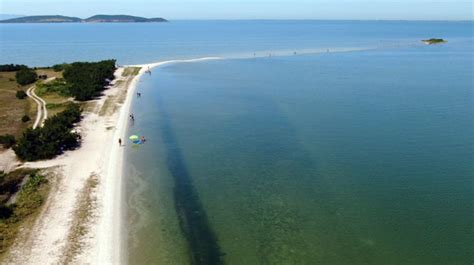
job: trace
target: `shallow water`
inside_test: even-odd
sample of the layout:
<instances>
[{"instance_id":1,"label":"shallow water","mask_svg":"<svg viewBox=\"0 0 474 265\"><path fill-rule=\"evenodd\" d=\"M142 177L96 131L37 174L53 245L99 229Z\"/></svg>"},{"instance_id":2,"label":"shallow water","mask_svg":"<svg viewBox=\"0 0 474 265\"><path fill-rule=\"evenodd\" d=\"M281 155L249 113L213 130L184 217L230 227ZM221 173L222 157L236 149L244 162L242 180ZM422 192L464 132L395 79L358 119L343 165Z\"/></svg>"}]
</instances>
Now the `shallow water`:
<instances>
[{"instance_id":1,"label":"shallow water","mask_svg":"<svg viewBox=\"0 0 474 265\"><path fill-rule=\"evenodd\" d=\"M129 132L144 134L151 140L129 153L129 161L136 168L140 168L148 188L137 196L147 203L132 215L154 215L143 218L144 227L132 233L140 238L139 243L130 249L130 263L137 264L150 260L167 264L184 264L203 255L189 240L201 240L205 246L217 244L220 259L195 264L465 264L472 262L472 179L473 175L472 46L461 43L435 47L422 46L343 53L216 61L170 65L154 70L152 75L143 77L139 89L145 96L135 101L133 108L137 121ZM179 205L190 204L188 210L198 217L183 217ZM185 186L189 196L181 196L177 188ZM204 259L217 255L211 246ZM136 190L132 183L128 190ZM189 226L189 219L197 222Z\"/></svg>"}]
</instances>

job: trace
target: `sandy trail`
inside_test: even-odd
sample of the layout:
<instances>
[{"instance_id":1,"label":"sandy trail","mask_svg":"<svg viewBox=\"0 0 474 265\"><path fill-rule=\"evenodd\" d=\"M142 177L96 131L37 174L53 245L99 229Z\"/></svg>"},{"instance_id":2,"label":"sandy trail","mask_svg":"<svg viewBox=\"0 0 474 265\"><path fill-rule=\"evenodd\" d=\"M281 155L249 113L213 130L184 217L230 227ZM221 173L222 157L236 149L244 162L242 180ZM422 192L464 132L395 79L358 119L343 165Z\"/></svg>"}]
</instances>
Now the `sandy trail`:
<instances>
[{"instance_id":1,"label":"sandy trail","mask_svg":"<svg viewBox=\"0 0 474 265\"><path fill-rule=\"evenodd\" d=\"M34 129L39 126L42 126L47 118L48 114L46 106L47 103L40 97L36 95L35 91L36 87L36 85L32 85L26 92L27 96L34 100L37 105L37 113L35 121L32 127ZM52 77L45 80L45 83L49 82L55 79L55 77Z\"/></svg>"}]
</instances>

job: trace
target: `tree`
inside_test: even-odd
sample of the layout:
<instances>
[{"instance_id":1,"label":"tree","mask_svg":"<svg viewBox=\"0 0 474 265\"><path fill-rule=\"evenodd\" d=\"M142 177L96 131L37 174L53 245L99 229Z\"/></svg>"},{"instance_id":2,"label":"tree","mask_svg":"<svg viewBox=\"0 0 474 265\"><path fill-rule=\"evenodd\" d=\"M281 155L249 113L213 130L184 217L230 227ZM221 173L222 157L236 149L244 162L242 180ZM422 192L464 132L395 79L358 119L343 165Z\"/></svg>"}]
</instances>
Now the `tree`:
<instances>
[{"instance_id":1,"label":"tree","mask_svg":"<svg viewBox=\"0 0 474 265\"><path fill-rule=\"evenodd\" d=\"M4 65L0 65L0 72L12 72L17 71L21 69L28 68L26 65L20 65L10 64L6 64Z\"/></svg>"},{"instance_id":2,"label":"tree","mask_svg":"<svg viewBox=\"0 0 474 265\"><path fill-rule=\"evenodd\" d=\"M93 63L87 62L79 62L73 63L67 66L64 71L63 76L66 81L70 86L70 91L76 100L83 101L92 99L100 94L114 77L115 67L115 60L107 60Z\"/></svg>"},{"instance_id":3,"label":"tree","mask_svg":"<svg viewBox=\"0 0 474 265\"><path fill-rule=\"evenodd\" d=\"M37 79L37 75L35 71L31 69L27 68L23 68L16 72L15 76L18 84L21 85L27 85L32 83L36 81Z\"/></svg>"}]
</instances>

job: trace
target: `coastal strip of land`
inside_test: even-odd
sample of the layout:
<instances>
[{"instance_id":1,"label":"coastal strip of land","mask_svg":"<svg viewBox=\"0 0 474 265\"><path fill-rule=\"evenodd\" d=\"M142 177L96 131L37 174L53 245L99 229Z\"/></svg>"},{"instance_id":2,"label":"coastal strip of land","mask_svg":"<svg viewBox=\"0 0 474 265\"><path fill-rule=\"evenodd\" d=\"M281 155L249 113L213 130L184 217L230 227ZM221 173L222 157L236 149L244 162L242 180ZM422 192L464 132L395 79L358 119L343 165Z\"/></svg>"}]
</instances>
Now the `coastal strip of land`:
<instances>
[{"instance_id":1,"label":"coastal strip of land","mask_svg":"<svg viewBox=\"0 0 474 265\"><path fill-rule=\"evenodd\" d=\"M124 152L128 145L119 145L118 138L125 139L129 113L137 85L141 76L152 69L166 64L221 59L216 57L191 60L176 60L140 65L135 65L119 67L114 74L116 78L100 98L88 102L83 105L83 118L76 129L82 137L81 147L76 150L66 152L55 159L25 163L21 167L42 169L52 172L51 186L48 197L31 227L22 231L4 259L5 264L44 264L67 263L90 264L119 264L125 262L123 247L125 231L122 222L124 216L122 194L123 180L122 169Z\"/></svg>"}]
</instances>

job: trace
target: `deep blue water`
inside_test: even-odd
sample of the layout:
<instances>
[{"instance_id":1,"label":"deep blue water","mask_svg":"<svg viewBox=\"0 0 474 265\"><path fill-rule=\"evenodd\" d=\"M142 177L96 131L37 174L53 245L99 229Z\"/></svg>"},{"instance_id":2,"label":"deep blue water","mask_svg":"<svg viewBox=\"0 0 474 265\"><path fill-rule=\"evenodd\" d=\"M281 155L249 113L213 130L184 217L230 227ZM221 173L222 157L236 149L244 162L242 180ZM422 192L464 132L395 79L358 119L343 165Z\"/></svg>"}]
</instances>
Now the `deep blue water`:
<instances>
[{"instance_id":1,"label":"deep blue water","mask_svg":"<svg viewBox=\"0 0 474 265\"><path fill-rule=\"evenodd\" d=\"M132 111L137 119L128 132L147 136L147 143L133 149L129 144L126 155L128 227L128 259L130 264L274 264L470 264L474 263L473 226L474 129L473 122L473 22L339 21L178 21L165 24L50 24L0 25L0 63L22 63L38 66L81 60L117 59L119 64L136 64L174 59L222 56L224 60L166 65L143 77L138 89L144 96L134 100ZM426 46L419 41L431 37L445 38L450 42L437 46Z\"/></svg>"}]
</instances>

